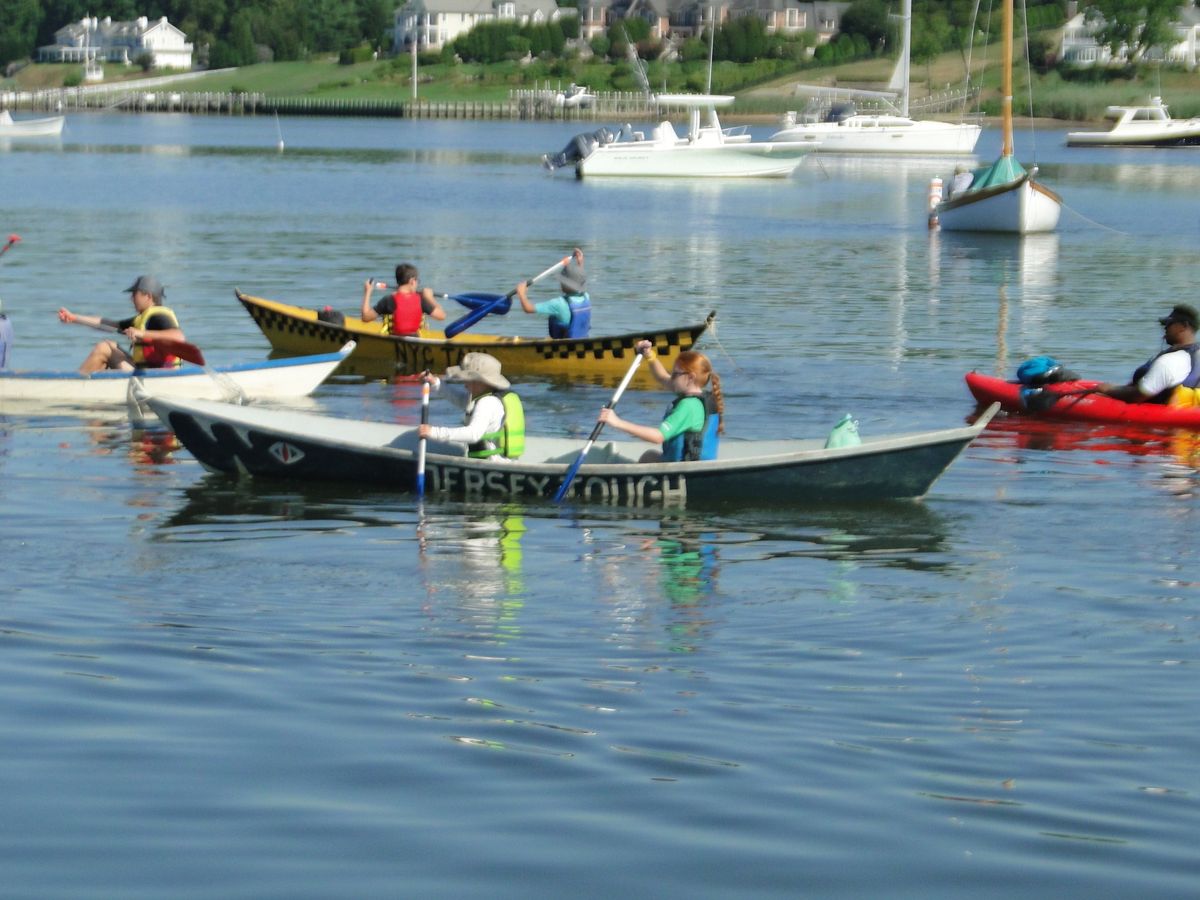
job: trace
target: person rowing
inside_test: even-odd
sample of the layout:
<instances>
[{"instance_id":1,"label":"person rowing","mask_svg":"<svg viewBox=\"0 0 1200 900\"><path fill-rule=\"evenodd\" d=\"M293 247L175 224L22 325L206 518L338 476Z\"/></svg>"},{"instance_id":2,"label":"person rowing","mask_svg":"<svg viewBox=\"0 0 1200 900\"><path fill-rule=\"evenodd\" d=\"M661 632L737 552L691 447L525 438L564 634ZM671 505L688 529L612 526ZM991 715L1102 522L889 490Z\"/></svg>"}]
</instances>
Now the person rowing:
<instances>
[{"instance_id":1,"label":"person rowing","mask_svg":"<svg viewBox=\"0 0 1200 900\"><path fill-rule=\"evenodd\" d=\"M577 247L570 256L563 258L559 277L561 296L535 304L527 298L527 282L523 281L516 285L515 291L524 313L548 316L548 333L551 338L587 338L590 332L591 308L590 299L585 289L586 277L583 266L583 251Z\"/></svg>"},{"instance_id":2,"label":"person rowing","mask_svg":"<svg viewBox=\"0 0 1200 900\"><path fill-rule=\"evenodd\" d=\"M143 274L127 289L136 312L134 316L117 321L96 316L76 314L65 307L59 308L58 315L60 322L84 324L90 327L120 332L132 342L130 351L123 350L113 339L103 339L94 346L79 368L80 374L86 376L105 369L116 369L126 371L144 368L165 368L181 366L181 360L165 348L156 346L158 341L182 343L186 341L174 312L162 304L166 291L156 276Z\"/></svg>"},{"instance_id":3,"label":"person rowing","mask_svg":"<svg viewBox=\"0 0 1200 900\"><path fill-rule=\"evenodd\" d=\"M1196 343L1197 330L1200 326L1200 319L1195 308L1185 303L1174 306L1169 314L1158 321L1164 327L1164 339L1168 346L1136 369L1127 384L1103 383L1095 388L1094 392L1128 402L1168 403L1176 388L1182 385L1193 389L1200 381L1200 350Z\"/></svg>"},{"instance_id":4,"label":"person rowing","mask_svg":"<svg viewBox=\"0 0 1200 900\"><path fill-rule=\"evenodd\" d=\"M447 382L463 384L466 390L464 425L457 427L436 426L425 423L419 426L418 435L422 440L429 439L467 444L467 456L500 460L517 459L524 453L525 433L524 412L519 396L512 390L510 382L502 374L500 362L488 353L470 352L464 355L460 365L449 367L443 376ZM440 386L440 378L426 374L426 380L435 387Z\"/></svg>"},{"instance_id":5,"label":"person rowing","mask_svg":"<svg viewBox=\"0 0 1200 900\"><path fill-rule=\"evenodd\" d=\"M372 291L381 284L370 278L365 282L360 315L363 322L371 322L381 317L385 320L387 333L402 336L415 336L421 331L425 314L438 321L446 320L446 314L430 288L419 288L419 274L416 267L407 263L401 263L395 268L396 290L373 305L371 303Z\"/></svg>"},{"instance_id":6,"label":"person rowing","mask_svg":"<svg viewBox=\"0 0 1200 900\"><path fill-rule=\"evenodd\" d=\"M675 391L676 397L659 426L641 425L624 420L609 406L601 410L597 420L641 440L661 446L660 450L648 449L639 462L668 461L685 461L713 459L717 456L718 435L724 432L724 401L719 377L704 354L694 351L685 351L679 354L670 373L658 360L651 341L642 339L635 346L635 350L649 360L652 374L662 385Z\"/></svg>"}]
</instances>

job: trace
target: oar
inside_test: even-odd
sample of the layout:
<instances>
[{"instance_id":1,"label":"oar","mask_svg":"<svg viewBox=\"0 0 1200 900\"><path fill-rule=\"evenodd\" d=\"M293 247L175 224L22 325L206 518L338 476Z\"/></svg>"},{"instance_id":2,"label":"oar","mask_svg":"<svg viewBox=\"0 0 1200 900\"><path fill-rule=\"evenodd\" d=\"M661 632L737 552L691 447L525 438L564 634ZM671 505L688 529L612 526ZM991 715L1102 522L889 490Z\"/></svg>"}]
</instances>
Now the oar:
<instances>
[{"instance_id":1,"label":"oar","mask_svg":"<svg viewBox=\"0 0 1200 900\"><path fill-rule=\"evenodd\" d=\"M419 499L424 496L425 484L426 450L427 440L423 435L419 441L418 448L416 482L416 494ZM422 425L427 425L429 420L430 384L428 380L422 380L422 404L420 421Z\"/></svg>"},{"instance_id":2,"label":"oar","mask_svg":"<svg viewBox=\"0 0 1200 900\"><path fill-rule=\"evenodd\" d=\"M10 234L5 244L1 250L0 248L0 258L10 249L10 247L22 240L18 234Z\"/></svg>"},{"instance_id":3,"label":"oar","mask_svg":"<svg viewBox=\"0 0 1200 900\"><path fill-rule=\"evenodd\" d=\"M601 421L597 421L583 449L568 471L554 498L556 502L561 502L565 496L576 474L605 424ZM608 409L614 408L630 382L642 360L642 354L635 352L634 361L619 385L616 391L604 408Z\"/></svg>"},{"instance_id":4,"label":"oar","mask_svg":"<svg viewBox=\"0 0 1200 900\"><path fill-rule=\"evenodd\" d=\"M512 297L516 295L517 291L515 288L507 294L498 296L494 301L481 305L445 328L445 334L447 338L452 338L482 319L505 301L511 302ZM540 274L523 282L527 287L546 277L559 271L565 266L566 261L560 261Z\"/></svg>"},{"instance_id":5,"label":"oar","mask_svg":"<svg viewBox=\"0 0 1200 900\"><path fill-rule=\"evenodd\" d=\"M204 356L197 346L189 342L170 339L149 342L163 348L168 354L173 355L202 367L206 367ZM122 333L120 329L102 322L93 323L82 321L76 316L72 314L72 318L62 320L72 324L80 324L101 331L111 333Z\"/></svg>"}]
</instances>

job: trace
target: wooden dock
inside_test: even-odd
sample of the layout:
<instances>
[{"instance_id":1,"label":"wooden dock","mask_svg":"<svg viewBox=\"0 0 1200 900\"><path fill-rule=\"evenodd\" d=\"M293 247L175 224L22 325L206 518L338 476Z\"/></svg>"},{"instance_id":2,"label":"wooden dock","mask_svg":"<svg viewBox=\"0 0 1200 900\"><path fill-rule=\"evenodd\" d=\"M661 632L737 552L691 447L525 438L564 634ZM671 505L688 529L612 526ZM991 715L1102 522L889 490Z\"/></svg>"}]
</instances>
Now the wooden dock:
<instances>
[{"instance_id":1,"label":"wooden dock","mask_svg":"<svg viewBox=\"0 0 1200 900\"><path fill-rule=\"evenodd\" d=\"M402 99L344 99L301 97L276 97L261 93L173 91L168 85L152 89L128 85L94 86L25 92L0 92L0 108L58 112L86 110L106 110L136 113L171 112L201 115L259 115L377 117L432 119L587 120L619 118L654 118L659 112L642 93L609 92L596 95L587 106L565 106L557 103L554 90L513 90L503 101L438 101Z\"/></svg>"}]
</instances>

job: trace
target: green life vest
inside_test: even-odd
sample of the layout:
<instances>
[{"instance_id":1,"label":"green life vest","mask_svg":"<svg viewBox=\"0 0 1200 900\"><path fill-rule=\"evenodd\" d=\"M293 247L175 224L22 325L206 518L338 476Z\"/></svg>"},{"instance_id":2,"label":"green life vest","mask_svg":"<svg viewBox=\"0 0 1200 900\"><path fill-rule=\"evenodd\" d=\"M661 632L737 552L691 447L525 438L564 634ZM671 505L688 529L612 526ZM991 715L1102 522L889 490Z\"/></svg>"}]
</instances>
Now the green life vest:
<instances>
[{"instance_id":1,"label":"green life vest","mask_svg":"<svg viewBox=\"0 0 1200 900\"><path fill-rule=\"evenodd\" d=\"M511 391L496 391L491 393L499 397L504 407L504 415L500 430L484 434L479 442L468 447L468 456L475 458L487 458L498 455L511 459L517 459L523 454L525 446L525 421L522 403L518 395Z\"/></svg>"}]
</instances>

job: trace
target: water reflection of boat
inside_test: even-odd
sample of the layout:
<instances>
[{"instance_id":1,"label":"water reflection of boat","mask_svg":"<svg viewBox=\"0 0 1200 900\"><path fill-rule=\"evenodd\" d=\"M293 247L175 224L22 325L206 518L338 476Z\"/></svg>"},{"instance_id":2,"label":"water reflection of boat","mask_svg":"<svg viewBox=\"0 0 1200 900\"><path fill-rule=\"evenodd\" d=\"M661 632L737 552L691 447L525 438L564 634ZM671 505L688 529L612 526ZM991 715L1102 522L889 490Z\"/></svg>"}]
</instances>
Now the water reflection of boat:
<instances>
[{"instance_id":1,"label":"water reflection of boat","mask_svg":"<svg viewBox=\"0 0 1200 900\"><path fill-rule=\"evenodd\" d=\"M1120 453L1138 457L1166 457L1189 467L1200 467L1200 433L1186 430L1157 429L1125 425L1078 422L1053 422L1016 416L998 416L990 424L980 441L982 446L1003 446L1039 452L1066 451L1079 451L1095 453Z\"/></svg>"}]
</instances>

